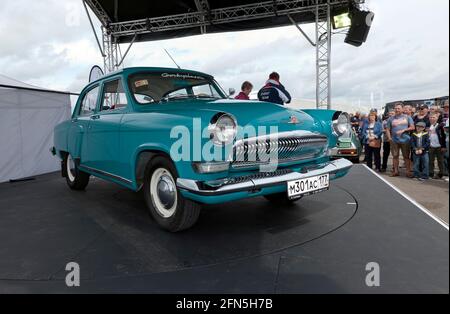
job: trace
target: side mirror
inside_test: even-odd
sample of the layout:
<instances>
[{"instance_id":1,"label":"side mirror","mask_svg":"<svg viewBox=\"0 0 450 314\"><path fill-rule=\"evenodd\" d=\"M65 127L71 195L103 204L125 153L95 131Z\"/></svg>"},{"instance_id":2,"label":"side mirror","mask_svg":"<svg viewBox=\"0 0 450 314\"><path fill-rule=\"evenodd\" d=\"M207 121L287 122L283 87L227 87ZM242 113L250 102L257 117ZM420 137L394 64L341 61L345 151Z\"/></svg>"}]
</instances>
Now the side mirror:
<instances>
[{"instance_id":1,"label":"side mirror","mask_svg":"<svg viewBox=\"0 0 450 314\"><path fill-rule=\"evenodd\" d=\"M229 96L231 96L235 95L236 91L234 88L229 88Z\"/></svg>"}]
</instances>

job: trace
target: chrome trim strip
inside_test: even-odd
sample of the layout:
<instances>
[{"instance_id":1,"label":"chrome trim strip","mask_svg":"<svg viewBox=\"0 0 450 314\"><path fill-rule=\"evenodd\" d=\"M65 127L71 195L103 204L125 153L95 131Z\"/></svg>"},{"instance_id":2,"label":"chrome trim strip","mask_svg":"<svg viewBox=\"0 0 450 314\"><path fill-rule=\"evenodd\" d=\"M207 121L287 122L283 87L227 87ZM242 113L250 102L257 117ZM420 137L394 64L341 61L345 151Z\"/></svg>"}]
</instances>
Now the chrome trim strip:
<instances>
[{"instance_id":1,"label":"chrome trim strip","mask_svg":"<svg viewBox=\"0 0 450 314\"><path fill-rule=\"evenodd\" d=\"M132 181L122 177L109 173L108 172L93 168L83 165L79 165L80 169L82 170L83 168L95 174L99 174L125 183L132 185Z\"/></svg>"},{"instance_id":2,"label":"chrome trim strip","mask_svg":"<svg viewBox=\"0 0 450 314\"><path fill-rule=\"evenodd\" d=\"M336 174L339 172L349 170L354 164L344 158L328 162L323 168L311 170L304 173L294 172L275 177L261 178L238 183L236 184L223 185L215 189L208 190L199 188L203 182L187 179L183 179L179 178L177 181L177 186L178 188L195 194L207 196L214 196L227 194L245 191L250 192L261 189L262 188L284 184L289 181L293 181L314 176L322 175L327 173L331 175Z\"/></svg>"}]
</instances>

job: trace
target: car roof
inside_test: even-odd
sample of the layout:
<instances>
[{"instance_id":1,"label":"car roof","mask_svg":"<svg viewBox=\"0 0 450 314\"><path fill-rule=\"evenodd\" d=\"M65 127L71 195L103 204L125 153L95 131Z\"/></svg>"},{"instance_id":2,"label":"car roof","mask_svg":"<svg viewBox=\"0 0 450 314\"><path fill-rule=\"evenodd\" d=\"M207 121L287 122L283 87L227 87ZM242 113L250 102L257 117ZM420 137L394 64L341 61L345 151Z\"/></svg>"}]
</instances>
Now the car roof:
<instances>
[{"instance_id":1,"label":"car roof","mask_svg":"<svg viewBox=\"0 0 450 314\"><path fill-rule=\"evenodd\" d=\"M162 72L179 73L181 72L196 75L200 75L209 78L213 78L213 76L205 73L192 70L182 69L176 68L154 67L130 67L109 73L90 83L82 90L90 89L89 88L100 83L105 80L118 75L123 75L128 76L136 73L147 72Z\"/></svg>"}]
</instances>

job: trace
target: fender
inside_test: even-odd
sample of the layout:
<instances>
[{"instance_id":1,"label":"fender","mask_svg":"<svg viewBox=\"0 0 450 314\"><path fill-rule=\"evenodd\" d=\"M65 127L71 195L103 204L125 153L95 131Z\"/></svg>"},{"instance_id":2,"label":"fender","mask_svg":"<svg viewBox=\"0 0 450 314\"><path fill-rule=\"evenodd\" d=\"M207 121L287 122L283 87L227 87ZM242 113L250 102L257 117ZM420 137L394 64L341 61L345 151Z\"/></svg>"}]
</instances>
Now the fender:
<instances>
[{"instance_id":1,"label":"fender","mask_svg":"<svg viewBox=\"0 0 450 314\"><path fill-rule=\"evenodd\" d=\"M69 131L67 135L67 150L71 155L72 157L77 159L81 159L81 153L84 135L87 131L83 125L74 125L72 124Z\"/></svg>"},{"instance_id":2,"label":"fender","mask_svg":"<svg viewBox=\"0 0 450 314\"><path fill-rule=\"evenodd\" d=\"M305 109L303 111L311 116L322 125L323 132L326 134L334 134L332 123L343 111L332 110L314 109ZM329 139L329 146L334 147L337 145L338 137L336 136L330 136Z\"/></svg>"},{"instance_id":3,"label":"fender","mask_svg":"<svg viewBox=\"0 0 450 314\"><path fill-rule=\"evenodd\" d=\"M159 154L170 156L170 150L171 149L160 143L146 143L139 146L136 150L130 163L132 166L133 171L132 176L132 180L135 187L135 191L140 190L143 184L145 172L145 168L149 161L155 156Z\"/></svg>"}]
</instances>

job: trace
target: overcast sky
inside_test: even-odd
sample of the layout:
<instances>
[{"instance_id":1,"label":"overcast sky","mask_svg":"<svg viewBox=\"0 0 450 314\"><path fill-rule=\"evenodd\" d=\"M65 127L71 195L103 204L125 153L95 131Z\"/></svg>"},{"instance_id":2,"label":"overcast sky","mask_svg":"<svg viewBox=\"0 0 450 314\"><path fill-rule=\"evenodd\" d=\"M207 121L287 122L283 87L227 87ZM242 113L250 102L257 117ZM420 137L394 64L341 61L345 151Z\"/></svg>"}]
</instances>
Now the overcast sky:
<instances>
[{"instance_id":1,"label":"overcast sky","mask_svg":"<svg viewBox=\"0 0 450 314\"><path fill-rule=\"evenodd\" d=\"M332 61L333 99L334 103L380 107L384 103L395 100L426 98L449 95L449 0L367 0L366 6L377 14L367 43L359 49L343 43L345 37L337 34L333 39ZM92 65L102 63L95 40L80 0L1 0L0 15L0 73L27 83L47 88L79 92L87 82L88 73ZM296 99L315 99L315 51L293 26L257 31L196 36L187 38L137 44L132 48L125 66L175 66L162 49L167 48L183 68L198 70L212 74L226 90L231 87L239 89L242 80L251 80L258 89L263 84L269 72L276 70L281 74L283 82ZM312 35L313 27L309 25L304 29Z\"/></svg>"}]
</instances>

